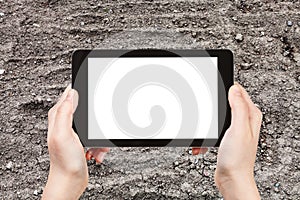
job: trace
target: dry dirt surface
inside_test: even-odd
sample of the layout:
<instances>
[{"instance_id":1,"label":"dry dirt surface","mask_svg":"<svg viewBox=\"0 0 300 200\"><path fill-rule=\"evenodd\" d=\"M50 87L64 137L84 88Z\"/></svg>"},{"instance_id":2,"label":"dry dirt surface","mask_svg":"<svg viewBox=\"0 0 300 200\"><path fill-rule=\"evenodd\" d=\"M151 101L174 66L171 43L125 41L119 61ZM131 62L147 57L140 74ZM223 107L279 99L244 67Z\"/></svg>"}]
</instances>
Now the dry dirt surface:
<instances>
[{"instance_id":1,"label":"dry dirt surface","mask_svg":"<svg viewBox=\"0 0 300 200\"><path fill-rule=\"evenodd\" d=\"M300 118L300 6L299 0L281 1L259 0L213 1L208 0L198 1L163 1L149 0L115 1L81 0L77 1L63 0L0 0L0 199L39 199L46 181L49 168L49 159L46 142L47 128L47 110L55 104L58 97L71 80L71 54L77 48L171 48L176 49L191 48L227 48L233 51L235 58L235 80L241 83L250 94L253 100L261 109L264 115L255 168L255 176L262 199L300 199L300 152L299 130ZM222 199L214 184L213 175L216 165L217 148L211 148L205 156L192 156L189 148L146 148L113 148L102 165L89 161L90 182L81 199Z\"/></svg>"}]
</instances>

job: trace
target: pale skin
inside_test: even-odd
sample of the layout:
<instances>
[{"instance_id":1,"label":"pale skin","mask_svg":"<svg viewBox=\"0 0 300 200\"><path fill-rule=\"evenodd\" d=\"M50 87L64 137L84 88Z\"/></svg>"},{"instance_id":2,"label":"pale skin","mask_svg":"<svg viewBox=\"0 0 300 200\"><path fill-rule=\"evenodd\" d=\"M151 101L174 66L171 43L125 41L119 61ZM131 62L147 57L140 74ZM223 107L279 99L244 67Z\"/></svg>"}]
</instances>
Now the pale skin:
<instances>
[{"instance_id":1,"label":"pale skin","mask_svg":"<svg viewBox=\"0 0 300 200\"><path fill-rule=\"evenodd\" d=\"M254 166L260 129L262 119L262 115L260 111L253 103L244 88L238 84L234 84L229 91L229 101L232 113L231 125L226 132L218 150L217 165L215 173L215 182L220 192L225 199L237 199L250 200L260 199L259 193L254 178ZM88 171L86 159L94 158L99 164L103 161L105 154L110 150L107 148L94 148L90 149L85 153L77 134L73 131L72 126L73 113L77 106L78 99L78 95L75 90L68 87L58 102L48 113L48 136L47 140L50 157L50 170L47 183L44 189L42 199L78 199L88 185ZM204 153L209 149L205 148L193 148L193 154Z\"/></svg>"}]
</instances>

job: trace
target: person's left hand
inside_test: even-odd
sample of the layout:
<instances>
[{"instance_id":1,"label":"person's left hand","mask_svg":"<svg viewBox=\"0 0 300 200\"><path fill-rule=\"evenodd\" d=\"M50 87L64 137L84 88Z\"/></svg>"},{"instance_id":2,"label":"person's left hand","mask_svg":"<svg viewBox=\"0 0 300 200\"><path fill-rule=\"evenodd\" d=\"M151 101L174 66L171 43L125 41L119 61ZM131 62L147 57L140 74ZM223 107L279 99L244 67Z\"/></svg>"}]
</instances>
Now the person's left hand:
<instances>
[{"instance_id":1,"label":"person's left hand","mask_svg":"<svg viewBox=\"0 0 300 200\"><path fill-rule=\"evenodd\" d=\"M86 156L89 160L93 156L97 162L102 162L105 153L110 149L106 148L91 149L85 155L83 147L77 135L72 128L73 115L78 103L78 95L76 91L70 87L67 87L62 96L55 106L51 108L48 114L48 135L47 139L50 158L50 170L47 183L43 193L43 199L78 199L85 189L88 183L88 170L86 160Z\"/></svg>"}]
</instances>

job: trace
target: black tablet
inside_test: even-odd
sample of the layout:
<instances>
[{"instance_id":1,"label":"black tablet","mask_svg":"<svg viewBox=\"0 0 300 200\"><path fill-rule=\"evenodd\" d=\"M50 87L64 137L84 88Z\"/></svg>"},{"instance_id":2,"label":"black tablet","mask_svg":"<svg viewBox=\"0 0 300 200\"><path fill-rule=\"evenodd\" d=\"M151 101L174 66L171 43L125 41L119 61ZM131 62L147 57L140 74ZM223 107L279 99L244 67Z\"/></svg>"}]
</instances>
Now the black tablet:
<instances>
[{"instance_id":1,"label":"black tablet","mask_svg":"<svg viewBox=\"0 0 300 200\"><path fill-rule=\"evenodd\" d=\"M73 53L72 62L72 87L79 92L79 101L77 109L74 114L73 127L77 133L83 145L88 147L135 146L189 146L200 147L219 146L221 140L230 123L231 115L227 97L228 91L233 82L233 53L229 50L171 50L144 49L140 50L78 50Z\"/></svg>"}]
</instances>

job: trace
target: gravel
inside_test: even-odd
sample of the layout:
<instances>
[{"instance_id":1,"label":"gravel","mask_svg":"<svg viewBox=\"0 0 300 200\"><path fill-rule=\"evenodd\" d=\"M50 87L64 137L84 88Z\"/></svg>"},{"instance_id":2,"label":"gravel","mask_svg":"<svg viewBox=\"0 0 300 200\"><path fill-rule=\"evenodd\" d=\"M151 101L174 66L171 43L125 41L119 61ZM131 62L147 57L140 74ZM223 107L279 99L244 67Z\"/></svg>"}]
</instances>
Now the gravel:
<instances>
[{"instance_id":1,"label":"gravel","mask_svg":"<svg viewBox=\"0 0 300 200\"><path fill-rule=\"evenodd\" d=\"M47 147L47 113L70 82L71 68L71 55L74 50L80 48L143 48L204 49L225 48L233 50L235 63L235 80L244 86L255 103L260 106L264 116L260 136L255 167L255 176L262 199L300 199L299 173L300 153L299 129L300 113L299 107L300 97L299 93L300 77L298 55L300 51L299 25L300 1L273 2L257 1L151 1L119 1L121 2L84 0L74 1L37 1L29 0L13 1L0 1L0 42L0 68L6 71L0 76L0 172L1 176L0 187L0 199L40 199L49 171L49 159ZM92 161L88 162L90 178L89 184L93 186L82 195L81 199L222 199L215 185L213 176L216 164L217 148L211 148L205 156L194 156L189 154L189 148L113 148L108 154L103 164L99 165ZM252 64L249 69L241 67L245 63ZM287 27L287 21L293 22L292 27ZM278 188L273 185L280 181Z\"/></svg>"},{"instance_id":2,"label":"gravel","mask_svg":"<svg viewBox=\"0 0 300 200\"><path fill-rule=\"evenodd\" d=\"M236 41L238 42L242 42L243 40L244 39L242 34L237 34L235 38Z\"/></svg>"}]
</instances>

